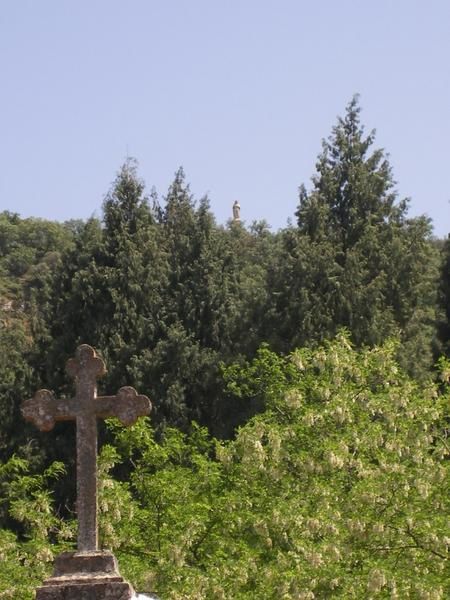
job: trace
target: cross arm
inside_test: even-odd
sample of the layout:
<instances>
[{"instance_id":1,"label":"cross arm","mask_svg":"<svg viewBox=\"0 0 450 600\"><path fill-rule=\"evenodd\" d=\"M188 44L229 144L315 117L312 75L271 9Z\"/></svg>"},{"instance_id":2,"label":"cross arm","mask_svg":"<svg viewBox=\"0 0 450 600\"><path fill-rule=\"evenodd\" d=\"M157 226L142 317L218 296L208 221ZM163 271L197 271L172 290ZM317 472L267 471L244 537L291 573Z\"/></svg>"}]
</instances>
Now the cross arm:
<instances>
[{"instance_id":1,"label":"cross arm","mask_svg":"<svg viewBox=\"0 0 450 600\"><path fill-rule=\"evenodd\" d=\"M21 411L25 420L33 423L42 431L50 431L54 426L56 421L74 420L76 417L76 403L75 399L56 399L54 395L50 390L42 389L35 393L34 397L24 401L21 406Z\"/></svg>"},{"instance_id":2,"label":"cross arm","mask_svg":"<svg viewBox=\"0 0 450 600\"><path fill-rule=\"evenodd\" d=\"M148 415L151 410L151 403L147 396L138 394L135 389L129 386L121 387L116 396L102 396L94 398L94 409L96 416L101 418L116 417L125 425L131 425L137 421L138 417Z\"/></svg>"}]
</instances>

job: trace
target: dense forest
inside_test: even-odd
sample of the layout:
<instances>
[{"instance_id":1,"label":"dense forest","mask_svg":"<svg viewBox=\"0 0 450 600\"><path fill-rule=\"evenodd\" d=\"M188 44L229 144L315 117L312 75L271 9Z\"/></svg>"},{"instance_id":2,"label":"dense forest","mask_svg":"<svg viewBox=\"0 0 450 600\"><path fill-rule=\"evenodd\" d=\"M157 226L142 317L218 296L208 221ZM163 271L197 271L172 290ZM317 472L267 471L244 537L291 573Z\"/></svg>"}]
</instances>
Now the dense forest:
<instances>
[{"instance_id":1,"label":"dense forest","mask_svg":"<svg viewBox=\"0 0 450 600\"><path fill-rule=\"evenodd\" d=\"M274 233L266 222L217 224L206 197L195 201L181 167L164 197L147 196L135 160L126 160L104 200L102 218L57 223L6 212L0 214L0 464L0 598L27 599L49 571L54 553L74 546L74 424L58 424L52 432L42 434L22 420L19 403L44 386L63 398L74 391L63 367L81 342L94 346L109 367L100 391L114 394L122 385L131 385L152 399L152 415L126 430L112 420L101 426L100 513L102 544L117 553L123 574L141 590L156 591L164 598L283 598L287 599L342 598L443 599L450 596L449 517L450 240L435 239L429 218L408 216L408 200L399 198L386 152L376 147L374 132L365 133L356 97L323 144L309 188L301 184L297 211L287 227Z\"/></svg>"}]
</instances>

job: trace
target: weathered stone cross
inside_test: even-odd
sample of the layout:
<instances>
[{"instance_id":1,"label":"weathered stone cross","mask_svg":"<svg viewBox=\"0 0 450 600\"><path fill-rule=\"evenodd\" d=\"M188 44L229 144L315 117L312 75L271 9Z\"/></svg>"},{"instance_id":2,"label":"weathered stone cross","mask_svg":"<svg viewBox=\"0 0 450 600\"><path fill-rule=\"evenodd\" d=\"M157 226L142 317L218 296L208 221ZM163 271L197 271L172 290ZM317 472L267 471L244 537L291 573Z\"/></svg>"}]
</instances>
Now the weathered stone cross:
<instances>
[{"instance_id":1,"label":"weathered stone cross","mask_svg":"<svg viewBox=\"0 0 450 600\"><path fill-rule=\"evenodd\" d=\"M68 374L75 379L76 391L75 398L57 400L50 391L45 389L37 391L34 397L23 402L21 409L25 419L32 422L42 431L48 431L52 429L56 421L76 420L77 471L78 552L94 552L98 550L97 499L97 418L117 417L124 425L131 425L141 416L149 414L151 409L151 402L145 395L140 395L131 387L122 387L116 396L97 396L96 380L106 373L104 362L96 354L93 348L87 345L80 345L76 352L76 358L68 360L66 367Z\"/></svg>"}]
</instances>

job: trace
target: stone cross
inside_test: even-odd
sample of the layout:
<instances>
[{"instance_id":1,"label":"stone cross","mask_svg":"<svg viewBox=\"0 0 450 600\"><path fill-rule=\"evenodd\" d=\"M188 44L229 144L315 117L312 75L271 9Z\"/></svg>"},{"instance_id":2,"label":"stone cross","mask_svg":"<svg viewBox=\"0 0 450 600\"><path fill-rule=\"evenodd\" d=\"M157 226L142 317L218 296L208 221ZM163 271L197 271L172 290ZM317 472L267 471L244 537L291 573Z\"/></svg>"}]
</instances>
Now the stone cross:
<instances>
[{"instance_id":1,"label":"stone cross","mask_svg":"<svg viewBox=\"0 0 450 600\"><path fill-rule=\"evenodd\" d=\"M50 390L38 390L34 397L23 402L21 408L24 419L32 422L42 431L50 431L57 421L76 420L76 426L78 545L78 552L96 552L98 547L97 504L97 418L117 417L124 425L131 425L141 416L149 414L151 409L151 402L145 395L140 395L131 387L122 387L115 396L97 396L96 380L106 373L105 364L96 354L93 348L85 344L78 347L75 358L69 359L66 368L69 375L75 379L76 393L74 398L66 399L56 399Z\"/></svg>"}]
</instances>

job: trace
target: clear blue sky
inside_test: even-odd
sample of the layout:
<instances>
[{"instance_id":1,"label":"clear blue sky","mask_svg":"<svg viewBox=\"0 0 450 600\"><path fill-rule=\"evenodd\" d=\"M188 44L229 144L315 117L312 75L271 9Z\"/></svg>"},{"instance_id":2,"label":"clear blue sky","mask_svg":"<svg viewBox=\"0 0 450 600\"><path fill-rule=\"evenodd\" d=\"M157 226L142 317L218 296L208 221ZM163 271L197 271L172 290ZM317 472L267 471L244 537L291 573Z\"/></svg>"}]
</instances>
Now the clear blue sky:
<instances>
[{"instance_id":1,"label":"clear blue sky","mask_svg":"<svg viewBox=\"0 0 450 600\"><path fill-rule=\"evenodd\" d=\"M183 165L196 198L208 193L217 220L224 223L231 215L232 202L239 199L243 220L265 219L276 229L285 225L296 209L298 184L309 183L322 142L354 93L361 93L362 119L368 129L377 129L376 145L388 151L400 195L411 197L410 215L426 213L433 219L436 235L443 236L450 232L450 1L439 0L155 0L2 0L0 7L0 208L31 216L63 220L101 214L102 201L127 153L139 160L141 178L163 196L178 166Z\"/></svg>"}]
</instances>

